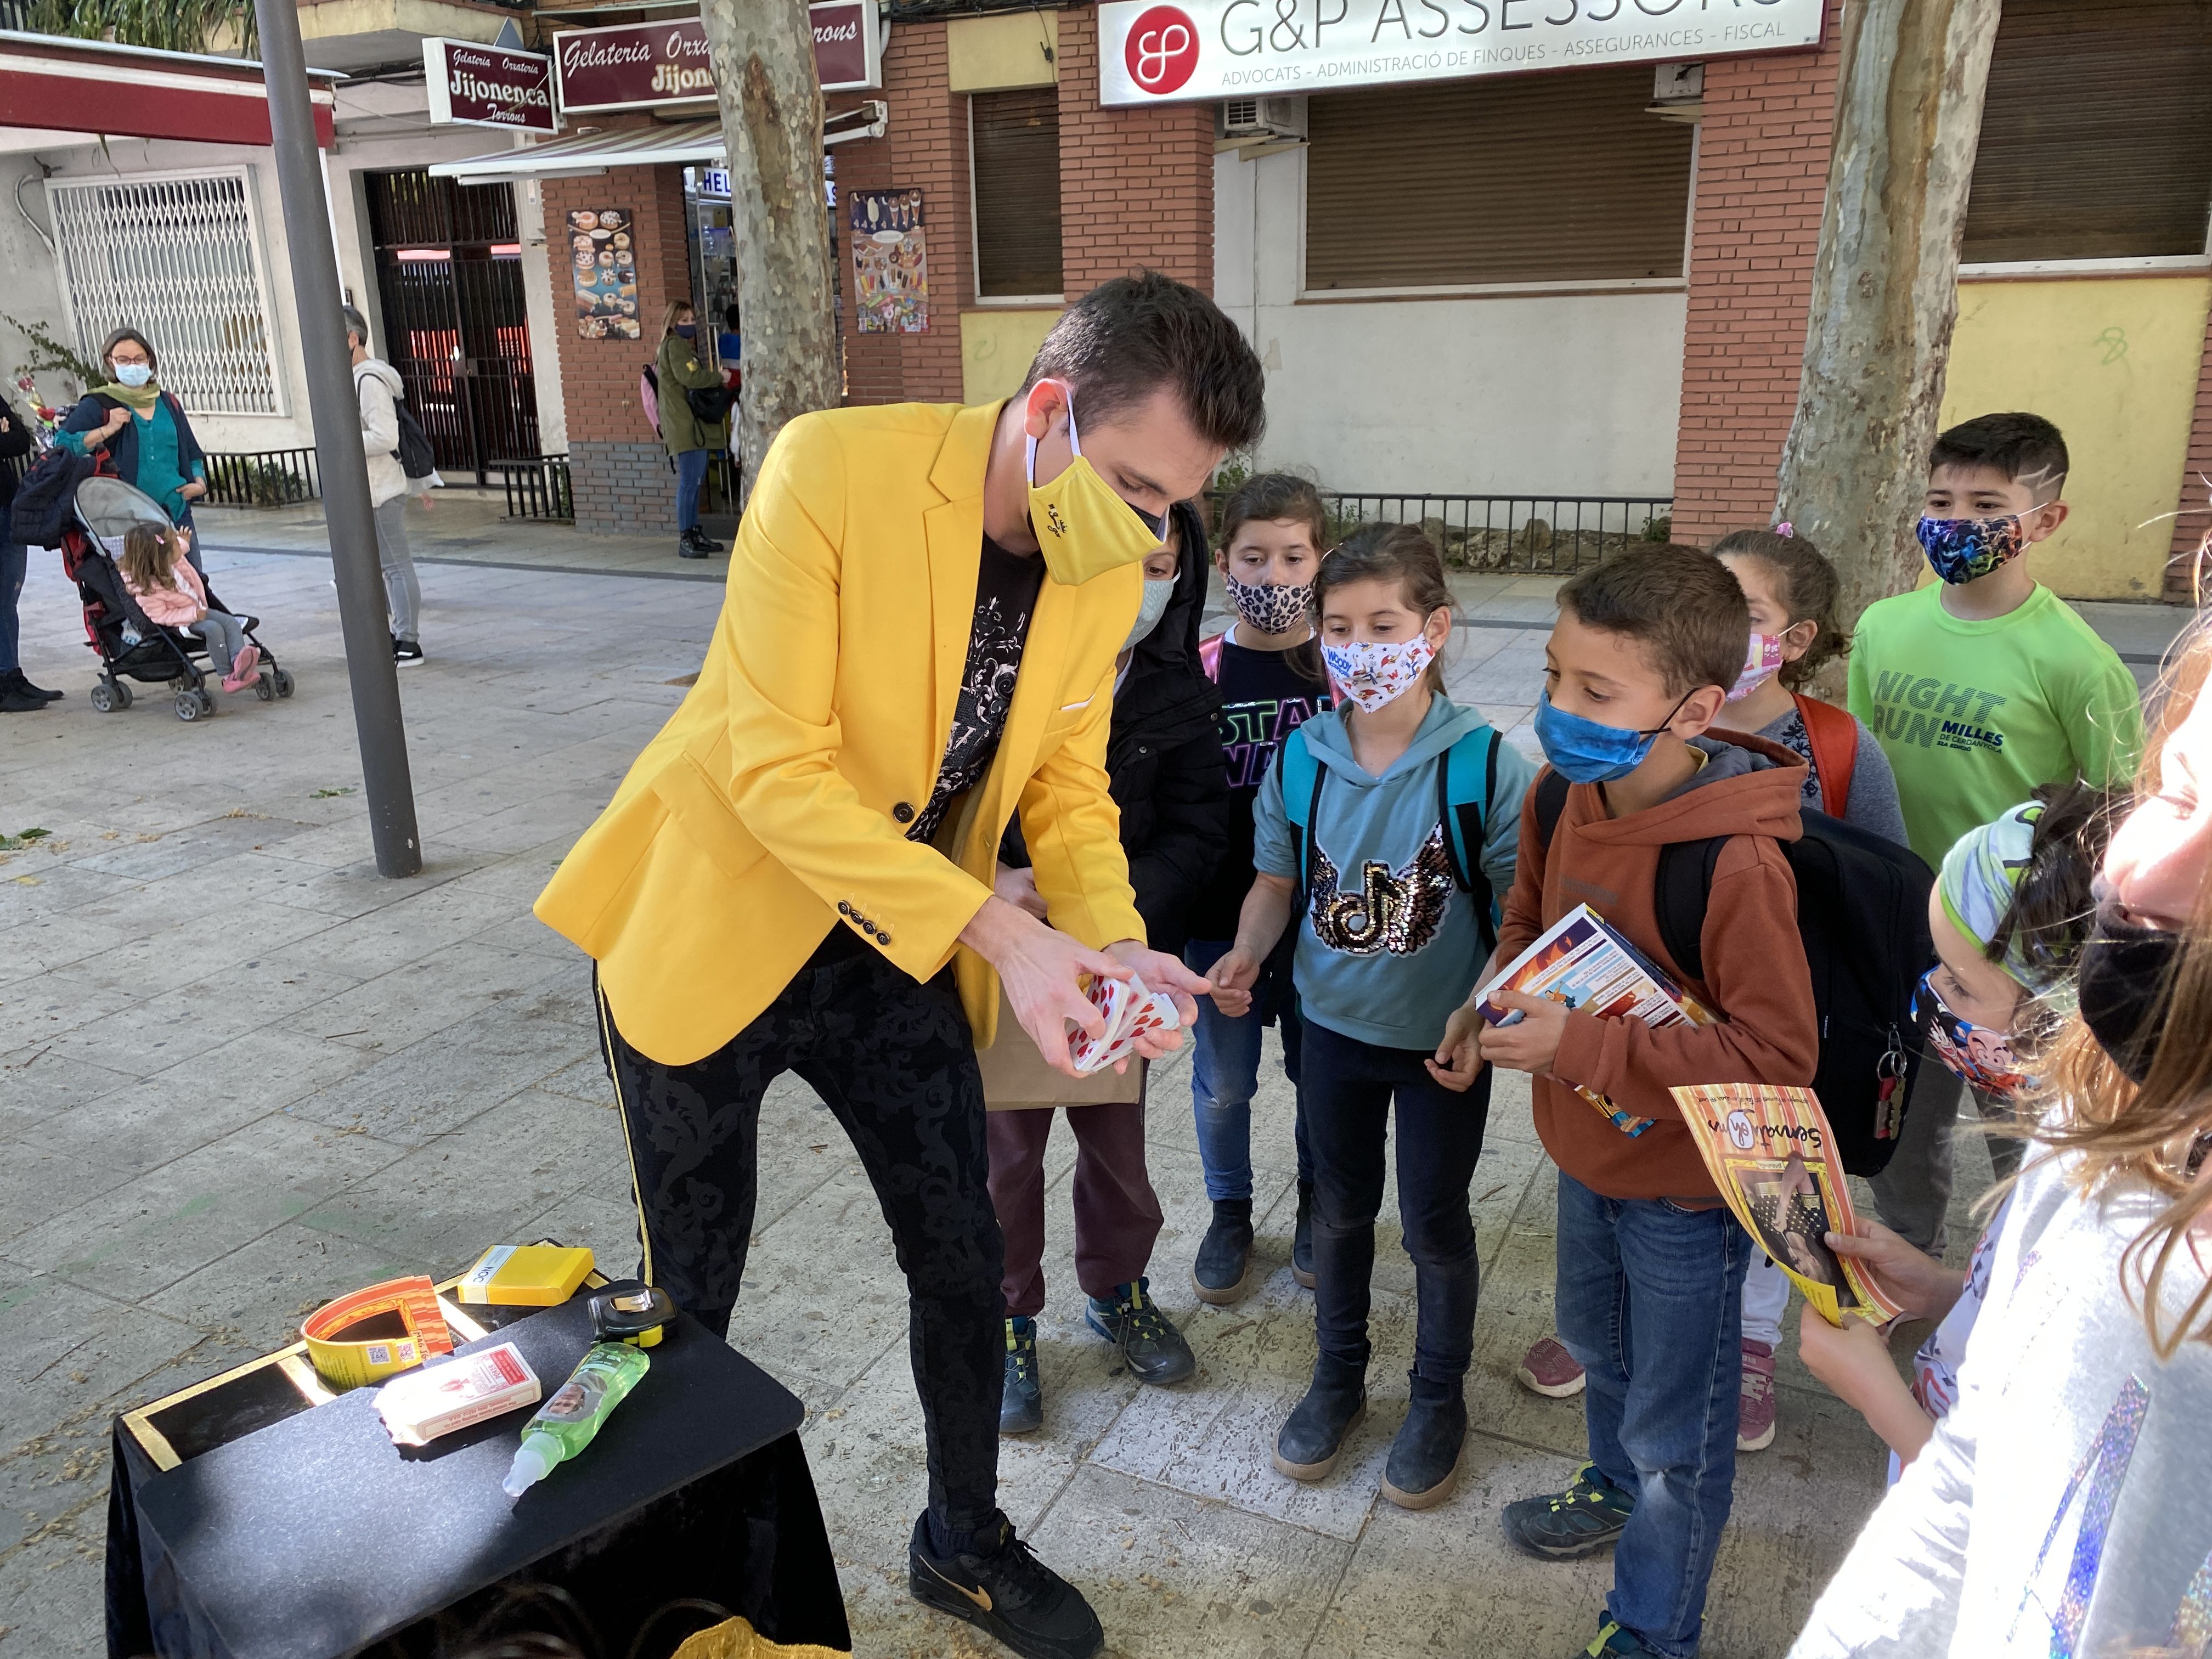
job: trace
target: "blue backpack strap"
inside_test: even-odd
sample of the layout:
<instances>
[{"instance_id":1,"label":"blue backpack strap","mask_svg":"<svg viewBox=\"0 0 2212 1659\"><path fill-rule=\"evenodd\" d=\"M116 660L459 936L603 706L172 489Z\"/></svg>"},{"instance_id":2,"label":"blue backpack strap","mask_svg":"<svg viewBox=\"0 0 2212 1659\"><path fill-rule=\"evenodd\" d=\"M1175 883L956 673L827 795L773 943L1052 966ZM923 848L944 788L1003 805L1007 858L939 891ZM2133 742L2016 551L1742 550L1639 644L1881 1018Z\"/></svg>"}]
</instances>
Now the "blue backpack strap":
<instances>
[{"instance_id":1,"label":"blue backpack strap","mask_svg":"<svg viewBox=\"0 0 2212 1659\"><path fill-rule=\"evenodd\" d=\"M1325 772L1311 754L1305 740L1304 726L1293 730L1280 744L1273 763L1280 780L1286 815L1294 834L1301 890L1311 890L1310 855L1311 830Z\"/></svg>"},{"instance_id":2,"label":"blue backpack strap","mask_svg":"<svg viewBox=\"0 0 2212 1659\"><path fill-rule=\"evenodd\" d=\"M1440 817L1445 825L1455 883L1474 903L1486 953L1495 945L1498 902L1480 866L1489 808L1497 787L1499 737L1494 727L1486 724L1455 741L1437 769Z\"/></svg>"}]
</instances>

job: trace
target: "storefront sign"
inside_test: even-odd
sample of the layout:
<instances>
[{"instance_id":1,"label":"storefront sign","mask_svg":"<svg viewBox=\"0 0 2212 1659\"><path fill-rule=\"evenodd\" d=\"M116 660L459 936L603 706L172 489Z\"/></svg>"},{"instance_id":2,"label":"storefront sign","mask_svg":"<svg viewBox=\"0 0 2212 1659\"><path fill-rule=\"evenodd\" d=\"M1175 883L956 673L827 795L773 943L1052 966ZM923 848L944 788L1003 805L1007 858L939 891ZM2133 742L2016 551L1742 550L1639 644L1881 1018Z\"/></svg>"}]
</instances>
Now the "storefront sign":
<instances>
[{"instance_id":1,"label":"storefront sign","mask_svg":"<svg viewBox=\"0 0 2212 1659\"><path fill-rule=\"evenodd\" d=\"M483 125L550 135L559 129L554 104L552 60L549 56L431 37L422 41L430 121L435 124Z\"/></svg>"},{"instance_id":2,"label":"storefront sign","mask_svg":"<svg viewBox=\"0 0 2212 1659\"><path fill-rule=\"evenodd\" d=\"M695 18L658 23L623 25L556 33L553 38L562 109L572 112L710 102L715 95L703 25ZM817 72L825 91L868 88L880 86L881 33L875 0L822 0L811 7Z\"/></svg>"},{"instance_id":3,"label":"storefront sign","mask_svg":"<svg viewBox=\"0 0 2212 1659\"><path fill-rule=\"evenodd\" d=\"M928 331L928 294L922 191L911 190L855 190L848 197L857 328L861 332L921 333Z\"/></svg>"},{"instance_id":4,"label":"storefront sign","mask_svg":"<svg viewBox=\"0 0 2212 1659\"><path fill-rule=\"evenodd\" d=\"M1820 40L1827 0L1110 0L1099 7L1102 102L1108 106L1249 97L1609 64L1692 59L1814 46Z\"/></svg>"},{"instance_id":5,"label":"storefront sign","mask_svg":"<svg viewBox=\"0 0 2212 1659\"><path fill-rule=\"evenodd\" d=\"M572 210L567 216L568 242L571 251L571 273L579 337L585 339L640 339L641 335L633 237L634 216L627 209Z\"/></svg>"}]
</instances>

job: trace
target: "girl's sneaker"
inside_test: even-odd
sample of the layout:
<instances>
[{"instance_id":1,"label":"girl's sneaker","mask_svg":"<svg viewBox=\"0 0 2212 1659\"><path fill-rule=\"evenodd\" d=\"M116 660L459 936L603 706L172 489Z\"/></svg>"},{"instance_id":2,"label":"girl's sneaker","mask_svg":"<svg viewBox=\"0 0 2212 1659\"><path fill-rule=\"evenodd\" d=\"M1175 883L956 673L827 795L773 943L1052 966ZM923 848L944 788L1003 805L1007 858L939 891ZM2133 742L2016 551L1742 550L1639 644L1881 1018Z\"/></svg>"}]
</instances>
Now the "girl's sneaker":
<instances>
[{"instance_id":1,"label":"girl's sneaker","mask_svg":"<svg viewBox=\"0 0 2212 1659\"><path fill-rule=\"evenodd\" d=\"M1774 1352L1771 1345L1747 1339L1741 1342L1741 1364L1737 1449L1742 1453L1765 1449L1774 1439L1777 1428Z\"/></svg>"},{"instance_id":2,"label":"girl's sneaker","mask_svg":"<svg viewBox=\"0 0 2212 1659\"><path fill-rule=\"evenodd\" d=\"M1520 1382L1534 1392L1550 1398L1569 1398L1583 1391L1586 1379L1583 1369L1555 1336L1547 1336L1530 1346L1516 1373Z\"/></svg>"}]
</instances>

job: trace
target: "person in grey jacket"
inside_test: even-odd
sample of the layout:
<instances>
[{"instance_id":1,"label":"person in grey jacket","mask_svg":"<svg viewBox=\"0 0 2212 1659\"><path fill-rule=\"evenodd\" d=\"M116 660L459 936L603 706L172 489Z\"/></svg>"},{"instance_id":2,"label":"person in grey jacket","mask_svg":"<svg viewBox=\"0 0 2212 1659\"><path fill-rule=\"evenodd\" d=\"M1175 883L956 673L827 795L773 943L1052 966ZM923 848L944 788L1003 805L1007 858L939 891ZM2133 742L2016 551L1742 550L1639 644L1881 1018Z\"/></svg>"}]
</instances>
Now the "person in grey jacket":
<instances>
[{"instance_id":1,"label":"person in grey jacket","mask_svg":"<svg viewBox=\"0 0 2212 1659\"><path fill-rule=\"evenodd\" d=\"M410 483L398 459L398 403L405 394L398 371L370 353L368 325L360 311L349 306L343 311L363 435L380 563L386 587L394 659L399 666L418 664L423 659L419 638L420 588L413 564L404 519Z\"/></svg>"}]
</instances>

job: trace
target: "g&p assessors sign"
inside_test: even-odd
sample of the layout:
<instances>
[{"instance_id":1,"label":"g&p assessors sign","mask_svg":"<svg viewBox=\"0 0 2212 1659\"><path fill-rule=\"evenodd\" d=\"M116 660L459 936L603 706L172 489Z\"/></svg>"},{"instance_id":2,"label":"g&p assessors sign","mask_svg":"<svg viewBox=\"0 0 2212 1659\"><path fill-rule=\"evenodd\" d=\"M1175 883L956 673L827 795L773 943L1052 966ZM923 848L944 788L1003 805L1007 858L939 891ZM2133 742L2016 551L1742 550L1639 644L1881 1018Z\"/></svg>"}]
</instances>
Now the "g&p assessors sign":
<instances>
[{"instance_id":1,"label":"g&p assessors sign","mask_svg":"<svg viewBox=\"0 0 2212 1659\"><path fill-rule=\"evenodd\" d=\"M1817 46L1827 0L1110 0L1100 6L1102 102L1109 106L1243 97L1604 64L1679 60Z\"/></svg>"}]
</instances>

